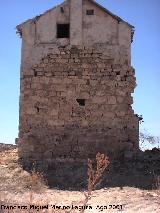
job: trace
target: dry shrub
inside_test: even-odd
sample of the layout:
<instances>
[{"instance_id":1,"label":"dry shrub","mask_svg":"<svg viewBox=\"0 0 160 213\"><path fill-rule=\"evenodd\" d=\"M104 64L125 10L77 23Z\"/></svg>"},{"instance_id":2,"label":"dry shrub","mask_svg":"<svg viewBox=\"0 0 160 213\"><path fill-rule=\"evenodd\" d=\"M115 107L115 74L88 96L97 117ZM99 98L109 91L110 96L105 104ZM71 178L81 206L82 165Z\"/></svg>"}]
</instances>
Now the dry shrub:
<instances>
[{"instance_id":1,"label":"dry shrub","mask_svg":"<svg viewBox=\"0 0 160 213\"><path fill-rule=\"evenodd\" d=\"M140 142L140 146L142 150L146 150L149 143L150 144L155 146L159 146L157 147L160 148L160 137L155 136L150 133L146 130L143 130L143 132L140 132L139 135Z\"/></svg>"},{"instance_id":2,"label":"dry shrub","mask_svg":"<svg viewBox=\"0 0 160 213\"><path fill-rule=\"evenodd\" d=\"M110 162L109 161L108 157L107 157L103 154L97 153L96 158L96 172L93 168L93 161L89 159L88 160L88 188L87 193L83 194L85 195L85 200L83 202L83 207L85 207L86 206L88 202L91 198L92 191L96 189L97 185L101 183L101 180L103 173L108 166ZM83 213L85 210L85 208L81 208L83 209L79 212Z\"/></svg>"},{"instance_id":3,"label":"dry shrub","mask_svg":"<svg viewBox=\"0 0 160 213\"><path fill-rule=\"evenodd\" d=\"M88 202L91 198L91 196L93 189L94 191L96 187L99 183L100 184L103 173L109 164L110 163L107 157L103 154L97 153L96 158L96 170L94 170L93 165L93 161L89 159L88 160L88 187L87 192L84 194L86 198L79 203L82 203L82 209L79 211L82 213L85 211L85 205L86 207ZM42 192L47 186L46 180L44 179L42 174L38 173L33 164L33 167L30 175L26 177L27 179L25 180L27 185L27 189L28 187L30 190L28 202L29 205L39 205L41 206L47 204L42 201L39 204L34 201L35 192ZM49 209L51 210L41 211L42 212L47 212L52 213L59 212L75 212L75 210L71 210L67 211L63 210L55 210ZM0 204L2 203L9 204L9 201L5 199L0 199ZM23 212L26 213L32 213L36 211L34 210L27 210ZM12 210L9 212L12 213ZM49 202L50 201L46 202L49 203Z\"/></svg>"},{"instance_id":4,"label":"dry shrub","mask_svg":"<svg viewBox=\"0 0 160 213\"><path fill-rule=\"evenodd\" d=\"M84 193L85 197L85 199L79 202L78 205L81 204L82 209L78 212L82 213L85 212L86 207L89 200L91 199L92 191L95 190L97 185L101 183L101 179L103 174L105 170L109 164L110 163L108 157L107 157L103 154L97 153L96 158L96 170L94 170L93 163L94 162L90 159L88 159L88 180L87 191L88 192ZM65 211L65 213L73 213L76 211L74 210L67 210L69 211ZM77 202L75 202L70 203L73 204Z\"/></svg>"},{"instance_id":5,"label":"dry shrub","mask_svg":"<svg viewBox=\"0 0 160 213\"><path fill-rule=\"evenodd\" d=\"M48 189L48 185L46 180L44 179L43 174L40 173L36 171L34 164L33 165L32 170L30 176L28 176L28 180L27 183L29 190L30 188L29 200L28 204L31 205L39 205L36 203L34 203L34 193L36 192L40 193L38 192L43 192L47 187ZM35 210L30 210L27 212L31 213L36 211ZM41 203L40 203L39 206L46 205Z\"/></svg>"},{"instance_id":6,"label":"dry shrub","mask_svg":"<svg viewBox=\"0 0 160 213\"><path fill-rule=\"evenodd\" d=\"M110 163L108 159L108 157L107 157L103 154L97 153L96 157L97 167L96 165L96 170L95 172L93 168L93 164L92 160L88 159L88 193L91 194L91 192L95 189L97 185L101 183L101 178L103 174L103 173L109 164Z\"/></svg>"},{"instance_id":7,"label":"dry shrub","mask_svg":"<svg viewBox=\"0 0 160 213\"><path fill-rule=\"evenodd\" d=\"M155 185L157 190L160 190L160 176L156 176L156 180L155 183L156 181Z\"/></svg>"},{"instance_id":8,"label":"dry shrub","mask_svg":"<svg viewBox=\"0 0 160 213\"><path fill-rule=\"evenodd\" d=\"M43 174L36 171L35 167L33 164L32 170L30 175L26 177L26 184L27 188L28 188L32 191L37 192L41 192L45 189L49 187L48 186L47 182L43 176Z\"/></svg>"},{"instance_id":9,"label":"dry shrub","mask_svg":"<svg viewBox=\"0 0 160 213\"><path fill-rule=\"evenodd\" d=\"M154 181L153 185L153 189L158 190L160 190L160 175L157 175L154 170L152 172Z\"/></svg>"}]
</instances>

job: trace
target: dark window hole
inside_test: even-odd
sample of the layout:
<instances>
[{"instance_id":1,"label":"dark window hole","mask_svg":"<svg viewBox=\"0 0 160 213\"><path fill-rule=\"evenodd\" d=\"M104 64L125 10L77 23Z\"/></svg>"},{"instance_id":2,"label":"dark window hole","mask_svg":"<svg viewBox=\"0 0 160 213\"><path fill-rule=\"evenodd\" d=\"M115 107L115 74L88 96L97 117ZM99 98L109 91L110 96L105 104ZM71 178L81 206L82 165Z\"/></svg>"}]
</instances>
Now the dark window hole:
<instances>
[{"instance_id":1,"label":"dark window hole","mask_svg":"<svg viewBox=\"0 0 160 213\"><path fill-rule=\"evenodd\" d=\"M62 7L60 7L61 13L64 13L64 8Z\"/></svg>"},{"instance_id":2,"label":"dark window hole","mask_svg":"<svg viewBox=\"0 0 160 213\"><path fill-rule=\"evenodd\" d=\"M76 99L76 100L80 107L81 106L85 106L85 99Z\"/></svg>"},{"instance_id":3,"label":"dark window hole","mask_svg":"<svg viewBox=\"0 0 160 213\"><path fill-rule=\"evenodd\" d=\"M51 153L52 159L54 157L54 153L52 151Z\"/></svg>"},{"instance_id":4,"label":"dark window hole","mask_svg":"<svg viewBox=\"0 0 160 213\"><path fill-rule=\"evenodd\" d=\"M39 113L40 109L39 107L36 107L37 113Z\"/></svg>"},{"instance_id":5,"label":"dark window hole","mask_svg":"<svg viewBox=\"0 0 160 213\"><path fill-rule=\"evenodd\" d=\"M128 76L126 75L124 75L124 80L126 81Z\"/></svg>"},{"instance_id":6,"label":"dark window hole","mask_svg":"<svg viewBox=\"0 0 160 213\"><path fill-rule=\"evenodd\" d=\"M88 9L90 10L86 10L86 15L94 15L94 10L92 9Z\"/></svg>"},{"instance_id":7,"label":"dark window hole","mask_svg":"<svg viewBox=\"0 0 160 213\"><path fill-rule=\"evenodd\" d=\"M69 38L70 31L69 28L70 30L70 25L68 24L57 24L57 38Z\"/></svg>"},{"instance_id":8,"label":"dark window hole","mask_svg":"<svg viewBox=\"0 0 160 213\"><path fill-rule=\"evenodd\" d=\"M87 83L85 84L89 85L90 83L89 79L87 79Z\"/></svg>"},{"instance_id":9,"label":"dark window hole","mask_svg":"<svg viewBox=\"0 0 160 213\"><path fill-rule=\"evenodd\" d=\"M36 78L37 74L37 71L34 70L34 75Z\"/></svg>"},{"instance_id":10,"label":"dark window hole","mask_svg":"<svg viewBox=\"0 0 160 213\"><path fill-rule=\"evenodd\" d=\"M118 71L117 70L116 75L120 75L120 71Z\"/></svg>"}]
</instances>

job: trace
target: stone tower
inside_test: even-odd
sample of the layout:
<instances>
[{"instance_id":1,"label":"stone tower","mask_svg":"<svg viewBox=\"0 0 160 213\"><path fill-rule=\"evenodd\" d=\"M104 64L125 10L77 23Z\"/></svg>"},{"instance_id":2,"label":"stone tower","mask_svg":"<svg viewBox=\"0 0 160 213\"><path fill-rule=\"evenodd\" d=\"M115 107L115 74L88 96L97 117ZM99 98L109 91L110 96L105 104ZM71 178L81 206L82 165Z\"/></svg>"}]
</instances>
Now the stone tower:
<instances>
[{"instance_id":1,"label":"stone tower","mask_svg":"<svg viewBox=\"0 0 160 213\"><path fill-rule=\"evenodd\" d=\"M125 151L133 151L139 148L139 120L132 108L132 99L131 94L136 86L134 69L131 66L131 44L133 37L134 27L129 24L100 5L92 0L66 0L60 5L45 12L45 13L27 21L17 26L18 33L22 36L21 80L20 83L20 101L19 134L18 143L20 159L27 165L34 163L47 166L49 163L56 162L76 161L81 162L85 161L88 157L92 158L98 152L113 156L123 155Z\"/></svg>"}]
</instances>

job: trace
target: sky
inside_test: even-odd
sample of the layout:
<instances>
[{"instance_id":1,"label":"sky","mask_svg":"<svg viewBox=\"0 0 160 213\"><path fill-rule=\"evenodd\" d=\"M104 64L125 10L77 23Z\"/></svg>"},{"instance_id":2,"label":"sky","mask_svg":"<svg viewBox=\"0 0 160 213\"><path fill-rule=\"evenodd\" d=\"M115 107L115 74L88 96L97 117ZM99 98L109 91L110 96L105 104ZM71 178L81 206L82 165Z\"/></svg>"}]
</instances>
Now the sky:
<instances>
[{"instance_id":1,"label":"sky","mask_svg":"<svg viewBox=\"0 0 160 213\"><path fill-rule=\"evenodd\" d=\"M136 113L143 116L144 123L140 125L140 131L144 129L156 136L160 136L160 108L160 43L160 0L96 0L97 2L135 27L134 40L132 44L132 66L136 69L137 86L133 95L134 99L133 109L134 109ZM16 33L15 27L26 20L40 14L49 9L64 1L62 0L1 0L0 11L1 28L0 39L0 143L14 143L17 136L18 138L19 97L19 85L21 49L21 40Z\"/></svg>"}]
</instances>

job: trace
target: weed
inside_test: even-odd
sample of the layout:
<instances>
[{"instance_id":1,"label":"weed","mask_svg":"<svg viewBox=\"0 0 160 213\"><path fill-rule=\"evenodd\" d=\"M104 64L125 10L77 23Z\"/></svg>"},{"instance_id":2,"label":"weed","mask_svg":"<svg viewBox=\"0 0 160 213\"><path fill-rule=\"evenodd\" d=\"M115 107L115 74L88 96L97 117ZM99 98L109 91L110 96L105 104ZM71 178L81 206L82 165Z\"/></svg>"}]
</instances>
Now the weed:
<instances>
[{"instance_id":1,"label":"weed","mask_svg":"<svg viewBox=\"0 0 160 213\"><path fill-rule=\"evenodd\" d=\"M96 158L96 170L94 170L93 165L93 161L89 159L88 160L88 181L87 192L83 195L85 195L85 199L80 202L82 207L80 211L82 213L84 212L88 202L91 198L92 192L101 181L101 177L102 177L104 171L109 164L109 161L107 157L103 154L97 153ZM46 181L43 177L43 175L37 172L34 165L33 165L32 169L31 174L26 177L26 185L29 189L30 190L29 193L28 205L37 205L37 203L35 203L34 198L35 192L42 192L47 186ZM5 197L4 199L0 198L0 204L3 203L8 204L10 203ZM45 212L51 213L60 212L60 211L51 210L51 211L46 210ZM35 212L32 210L27 210L23 213L30 213ZM68 210L70 211L65 211L65 213L72 213L76 211L74 210ZM39 205L41 206L45 205L43 203L43 201L40 201ZM14 211L10 211L10 213L14 213ZM48 200L47 203L49 203ZM74 203L73 201L72 204Z\"/></svg>"},{"instance_id":2,"label":"weed","mask_svg":"<svg viewBox=\"0 0 160 213\"><path fill-rule=\"evenodd\" d=\"M153 182L153 188L157 190L160 190L160 175L155 174L155 173L154 169L152 173L153 175L154 184Z\"/></svg>"},{"instance_id":3,"label":"weed","mask_svg":"<svg viewBox=\"0 0 160 213\"><path fill-rule=\"evenodd\" d=\"M85 197L85 200L83 202L83 207L85 207L90 199L91 199L92 191L96 189L97 185L101 183L101 178L103 174L103 173L109 164L110 163L108 157L107 157L103 154L97 153L96 158L96 172L93 168L93 161L89 159L88 160L88 188L86 193L84 193ZM83 213L85 210L85 208L81 208L83 209L79 212Z\"/></svg>"},{"instance_id":4,"label":"weed","mask_svg":"<svg viewBox=\"0 0 160 213\"><path fill-rule=\"evenodd\" d=\"M146 150L147 149L147 145L150 144L158 147L159 149L160 147L160 138L149 133L148 132L147 130L143 130L143 132L140 132L139 135L140 142L140 146L142 150Z\"/></svg>"},{"instance_id":5,"label":"weed","mask_svg":"<svg viewBox=\"0 0 160 213\"><path fill-rule=\"evenodd\" d=\"M43 174L40 173L36 171L34 164L33 165L32 170L30 175L26 177L26 187L30 189L31 191L40 192L47 188L48 186L47 181L44 179Z\"/></svg>"}]
</instances>

